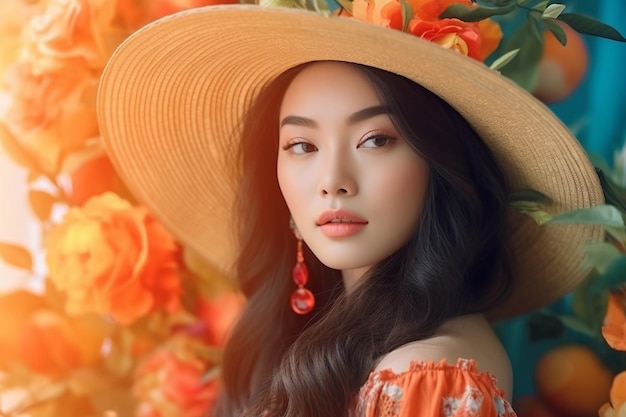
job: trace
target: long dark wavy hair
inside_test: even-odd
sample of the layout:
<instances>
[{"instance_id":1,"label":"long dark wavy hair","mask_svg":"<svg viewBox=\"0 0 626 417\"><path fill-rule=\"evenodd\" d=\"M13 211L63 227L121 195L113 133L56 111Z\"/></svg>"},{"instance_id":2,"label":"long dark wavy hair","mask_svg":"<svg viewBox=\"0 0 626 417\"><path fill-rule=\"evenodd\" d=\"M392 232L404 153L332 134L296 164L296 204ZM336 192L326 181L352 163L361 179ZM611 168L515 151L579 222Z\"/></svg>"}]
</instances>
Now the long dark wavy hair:
<instances>
[{"instance_id":1,"label":"long dark wavy hair","mask_svg":"<svg viewBox=\"0 0 626 417\"><path fill-rule=\"evenodd\" d=\"M512 286L504 245L508 190L504 178L491 152L465 120L448 104L426 89L403 77L375 68L354 64L368 79L383 103L391 108L392 120L399 132L430 165L429 183L418 227L408 242L394 254L373 267L349 295L345 293L340 271L327 268L305 247L305 259L310 271L309 286L318 300L313 314L302 317L292 312L289 305L290 294L295 288L290 273L296 258L296 241L289 227L289 212L280 192L276 175L279 109L286 89L297 74L309 63L287 70L265 88L247 114L242 126L241 156L244 166L236 209L241 249L237 269L240 288L248 298L248 303L228 342L224 355L222 392L215 411L217 416L245 416L334 417L345 416L352 400L375 366L377 359L404 344L432 336L443 322L455 316L488 310L502 302Z\"/></svg>"}]
</instances>

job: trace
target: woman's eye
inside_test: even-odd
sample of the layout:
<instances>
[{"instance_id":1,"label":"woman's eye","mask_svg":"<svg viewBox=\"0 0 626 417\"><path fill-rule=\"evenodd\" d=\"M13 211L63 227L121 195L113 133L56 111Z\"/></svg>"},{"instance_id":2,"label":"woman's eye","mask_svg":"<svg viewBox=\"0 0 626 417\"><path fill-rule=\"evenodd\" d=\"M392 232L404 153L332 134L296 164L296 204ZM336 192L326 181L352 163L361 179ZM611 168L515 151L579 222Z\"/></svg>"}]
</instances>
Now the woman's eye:
<instances>
[{"instance_id":1,"label":"woman's eye","mask_svg":"<svg viewBox=\"0 0 626 417\"><path fill-rule=\"evenodd\" d=\"M358 147L363 148L377 148L382 147L386 145L394 139L390 137L383 135L376 135L368 138L364 140L360 143Z\"/></svg>"},{"instance_id":2,"label":"woman's eye","mask_svg":"<svg viewBox=\"0 0 626 417\"><path fill-rule=\"evenodd\" d=\"M293 142L295 143L290 143L284 146L283 149L290 152L294 154L304 154L316 151L318 149L310 143L306 142Z\"/></svg>"}]
</instances>

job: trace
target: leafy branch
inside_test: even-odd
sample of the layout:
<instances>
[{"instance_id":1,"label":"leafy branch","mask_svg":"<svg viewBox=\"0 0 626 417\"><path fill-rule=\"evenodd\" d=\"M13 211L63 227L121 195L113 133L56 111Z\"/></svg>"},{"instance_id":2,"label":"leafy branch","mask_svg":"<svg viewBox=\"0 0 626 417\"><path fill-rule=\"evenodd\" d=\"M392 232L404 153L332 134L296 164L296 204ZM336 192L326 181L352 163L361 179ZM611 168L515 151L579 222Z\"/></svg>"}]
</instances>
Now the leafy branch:
<instances>
[{"instance_id":1,"label":"leafy branch","mask_svg":"<svg viewBox=\"0 0 626 417\"><path fill-rule=\"evenodd\" d=\"M563 23L569 25L573 30L582 34L604 38L625 43L626 39L621 33L611 26L591 17L576 13L563 13L567 6L562 3L552 3L548 0L535 1L531 0L475 0L471 6L460 4L452 4L441 14L439 18L456 18L468 22L476 22L488 18L525 13L526 18L517 28L511 36L507 38L501 48L505 56L515 50L519 51L507 60L506 66L499 63L497 67L503 75L511 79L523 88L530 91L535 86L537 78L537 69L543 50L543 34L547 29L564 46L567 42L567 36L562 26Z\"/></svg>"},{"instance_id":2,"label":"leafy branch","mask_svg":"<svg viewBox=\"0 0 626 417\"><path fill-rule=\"evenodd\" d=\"M566 8L566 4L556 3L550 4L549 0L541 0L532 6L528 6L533 0L478 0L471 6L460 4L452 4L441 14L439 18L456 18L468 22L475 22L496 16L507 15L522 10L526 12L529 19L532 19L538 23L542 23L565 45L566 39L562 30L555 24L554 20L559 20L566 23L579 33L613 40L626 43L626 39L621 33L611 26L591 17L576 13L561 13ZM493 7L481 5L481 3L493 4Z\"/></svg>"},{"instance_id":3,"label":"leafy branch","mask_svg":"<svg viewBox=\"0 0 626 417\"><path fill-rule=\"evenodd\" d=\"M585 281L572 292L572 314L554 314L547 310L538 311L529 318L528 326L530 340L536 340L558 336L567 329L598 339L603 339L601 331L607 309L609 294L622 291L626 286L626 211L626 184L619 184L614 175L606 168L595 168L604 192L606 204L575 210L553 215L543 210L543 205L550 202L540 192L528 191L512 194L510 203L515 209L530 216L539 224L579 224L602 225L606 231L606 241L588 243L584 248L587 265L591 270Z\"/></svg>"}]
</instances>

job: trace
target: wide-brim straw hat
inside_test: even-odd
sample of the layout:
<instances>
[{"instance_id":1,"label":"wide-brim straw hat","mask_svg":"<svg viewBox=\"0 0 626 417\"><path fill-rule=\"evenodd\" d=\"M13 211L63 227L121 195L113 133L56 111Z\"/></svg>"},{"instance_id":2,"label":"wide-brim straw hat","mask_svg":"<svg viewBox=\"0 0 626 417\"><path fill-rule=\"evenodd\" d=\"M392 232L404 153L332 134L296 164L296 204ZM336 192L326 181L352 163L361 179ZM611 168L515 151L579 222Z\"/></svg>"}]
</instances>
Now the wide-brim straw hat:
<instances>
[{"instance_id":1,"label":"wide-brim straw hat","mask_svg":"<svg viewBox=\"0 0 626 417\"><path fill-rule=\"evenodd\" d=\"M231 210L241 166L228 157L238 145L237 127L243 114L263 86L287 69L308 61L331 60L353 62L387 70L415 81L446 100L469 122L495 154L513 191L534 189L550 197L554 203L548 211L557 212L603 204L603 194L595 171L577 140L555 115L543 104L502 75L479 62L409 34L342 17L325 17L309 11L246 5L200 7L163 18L135 32L113 54L101 78L98 102L100 129L114 166L131 190L180 241L222 271L232 274L237 248L232 229L237 220ZM504 317L528 311L558 299L578 285L586 275L581 248L589 240L602 238L602 228L585 225L538 225L528 216L513 212L507 243L513 255L514 293L502 307L489 313L494 317Z\"/></svg>"}]
</instances>

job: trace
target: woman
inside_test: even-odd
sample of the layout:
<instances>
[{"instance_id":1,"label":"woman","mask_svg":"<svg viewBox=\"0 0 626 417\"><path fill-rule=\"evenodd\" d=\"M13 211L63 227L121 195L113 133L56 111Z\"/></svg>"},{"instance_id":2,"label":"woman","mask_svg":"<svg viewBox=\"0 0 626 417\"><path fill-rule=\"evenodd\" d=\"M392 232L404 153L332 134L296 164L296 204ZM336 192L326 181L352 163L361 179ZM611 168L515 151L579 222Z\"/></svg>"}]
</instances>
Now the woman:
<instances>
[{"instance_id":1,"label":"woman","mask_svg":"<svg viewBox=\"0 0 626 417\"><path fill-rule=\"evenodd\" d=\"M203 9L158 22L127 41L113 58L103 78L100 98L101 124L112 158L131 187L180 239L226 270L236 258L235 276L249 303L226 348L224 367L224 389L218 415L314 416L513 415L507 395L511 387L510 363L485 318L513 314L546 303L571 289L585 274L578 269L580 243L599 234L595 228L569 226L555 231L540 228L506 208L510 190L536 189L552 198L558 211L602 202L598 181L575 140L546 109L514 85L479 64L409 35L341 18L325 18L304 12L238 6ZM237 231L236 245L216 238L228 235L229 228ZM168 33L171 41L148 46ZM195 39L211 39L211 45L199 45Z\"/></svg>"},{"instance_id":2,"label":"woman","mask_svg":"<svg viewBox=\"0 0 626 417\"><path fill-rule=\"evenodd\" d=\"M250 111L242 136L244 175L239 219L243 245L238 274L251 303L231 341L224 368L228 390L247 395L263 382L249 383L254 371L259 378L274 373L274 383L281 384L286 400L293 390L309 394L308 407L324 410L323 402L329 403L325 416L341 404L332 404L333 396L316 392L311 388L334 385L335 395L347 404L373 368L403 370L403 364L395 362L395 355L425 360L447 358L453 365L459 357L484 357L480 365L499 373L510 389L510 371L504 354L487 325L478 317L464 317L454 326L472 326L472 332L441 332L448 340L433 349L414 344L397 351L397 347L431 336L448 319L489 308L507 290L507 281L493 283L508 276L500 274L507 199L506 185L490 153L466 122L447 104L409 80L373 68L331 62L307 64L283 73L260 97ZM304 320L289 314L286 301L296 285L287 279L295 259L295 243L287 224L291 214L301 236L313 253L305 256L315 294L331 294L317 309L326 311ZM319 222L326 211L353 220L349 223ZM288 337L299 335L276 373ZM357 114L365 115L357 123L344 122ZM255 256L264 246L268 252L263 260ZM277 324L282 322L285 330L276 332ZM278 182L272 174L277 164ZM468 343L470 339L482 340L480 344Z\"/></svg>"}]
</instances>

